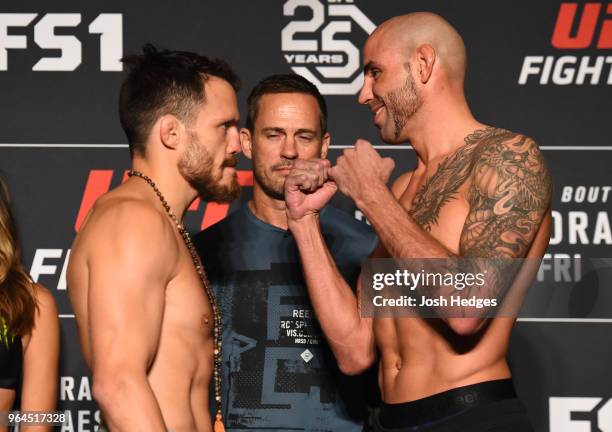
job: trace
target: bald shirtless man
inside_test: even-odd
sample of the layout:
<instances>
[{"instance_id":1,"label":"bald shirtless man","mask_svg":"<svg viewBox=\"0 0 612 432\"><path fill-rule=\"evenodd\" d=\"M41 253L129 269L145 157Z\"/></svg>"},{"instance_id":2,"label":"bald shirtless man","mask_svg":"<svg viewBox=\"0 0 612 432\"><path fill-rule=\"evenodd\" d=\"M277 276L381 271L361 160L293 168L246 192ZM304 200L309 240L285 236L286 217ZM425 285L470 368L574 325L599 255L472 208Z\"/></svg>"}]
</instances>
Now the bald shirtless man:
<instances>
[{"instance_id":1,"label":"bald shirtless man","mask_svg":"<svg viewBox=\"0 0 612 432\"><path fill-rule=\"evenodd\" d=\"M466 52L461 36L442 17L429 13L415 13L387 20L374 31L364 46L365 79L358 101L370 108L383 141L390 143L411 143L419 159L416 168L400 176L389 191L386 185L394 166L392 159L381 158L368 142L361 140L341 155L332 169L327 161L303 161L292 171L285 184L289 228L298 243L312 304L341 369L348 374L358 373L374 362L379 351L379 382L384 402L374 424L379 431L531 431L525 409L516 397L505 357L514 318L486 318L482 316L431 319L413 318L369 318L360 316L357 298L339 275L319 231L317 211L338 189L351 198L372 224L381 241L374 256L407 259L436 258L504 258L542 257L549 241L551 178L535 141L523 135L481 124L472 116L464 95Z\"/></svg>"},{"instance_id":2,"label":"bald shirtless man","mask_svg":"<svg viewBox=\"0 0 612 432\"><path fill-rule=\"evenodd\" d=\"M101 407L105 424L111 431L212 431L208 408L209 384L213 370L213 334L215 322L211 303L196 267L180 224L187 207L198 195L206 200L228 202L239 194L234 155L240 149L236 92L239 80L225 63L187 52L159 51L147 44L143 54L123 59L130 70L120 92L120 119L127 136L132 157L132 176L125 183L98 199L74 241L68 272L69 295L76 317L80 341L85 360L92 371L94 397Z\"/></svg>"}]
</instances>

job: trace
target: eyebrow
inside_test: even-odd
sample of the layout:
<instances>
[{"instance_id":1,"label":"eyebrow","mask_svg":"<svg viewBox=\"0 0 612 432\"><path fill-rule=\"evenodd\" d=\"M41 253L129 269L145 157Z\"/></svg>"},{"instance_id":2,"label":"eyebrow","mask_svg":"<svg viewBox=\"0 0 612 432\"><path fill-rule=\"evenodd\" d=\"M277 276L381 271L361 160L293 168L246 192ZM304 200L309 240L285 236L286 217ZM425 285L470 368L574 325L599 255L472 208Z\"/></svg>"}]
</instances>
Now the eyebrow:
<instances>
[{"instance_id":1,"label":"eyebrow","mask_svg":"<svg viewBox=\"0 0 612 432\"><path fill-rule=\"evenodd\" d=\"M221 124L224 125L233 126L237 126L239 123L239 119L237 118L233 118L222 122Z\"/></svg>"},{"instance_id":2,"label":"eyebrow","mask_svg":"<svg viewBox=\"0 0 612 432\"><path fill-rule=\"evenodd\" d=\"M373 61L369 61L363 68L363 72L364 74L368 74L372 69L376 67L375 63Z\"/></svg>"},{"instance_id":3,"label":"eyebrow","mask_svg":"<svg viewBox=\"0 0 612 432\"><path fill-rule=\"evenodd\" d=\"M317 133L316 131L309 129L305 128L301 128L296 131L296 134L304 133L308 133L314 135L318 134Z\"/></svg>"},{"instance_id":4,"label":"eyebrow","mask_svg":"<svg viewBox=\"0 0 612 432\"><path fill-rule=\"evenodd\" d=\"M283 128L273 127L266 127L261 130L261 131L265 133L266 132L275 132L279 133L286 134L286 132Z\"/></svg>"},{"instance_id":5,"label":"eyebrow","mask_svg":"<svg viewBox=\"0 0 612 432\"><path fill-rule=\"evenodd\" d=\"M276 127L266 127L261 130L261 131L265 133L266 132L279 132L277 133L287 134L286 130L282 128ZM295 134L305 133L309 133L315 135L317 134L317 132L313 130L305 128L301 128L301 129L296 130Z\"/></svg>"}]
</instances>

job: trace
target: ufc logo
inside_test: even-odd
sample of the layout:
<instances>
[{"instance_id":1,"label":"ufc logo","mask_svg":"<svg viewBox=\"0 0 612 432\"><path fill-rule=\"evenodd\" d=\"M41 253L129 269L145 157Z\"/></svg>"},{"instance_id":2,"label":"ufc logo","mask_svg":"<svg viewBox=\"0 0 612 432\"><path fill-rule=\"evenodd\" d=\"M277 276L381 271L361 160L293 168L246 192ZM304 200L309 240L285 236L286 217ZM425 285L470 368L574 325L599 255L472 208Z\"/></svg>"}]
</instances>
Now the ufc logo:
<instances>
[{"instance_id":1,"label":"ufc logo","mask_svg":"<svg viewBox=\"0 0 612 432\"><path fill-rule=\"evenodd\" d=\"M83 222L96 200L102 195L110 190L112 178L114 173L113 170L91 170L85 187L75 225L75 231L78 232ZM209 202L206 206L200 228L204 229L223 219L227 215L229 208L229 204L222 204ZM253 176L252 171L237 170L238 181L241 186L253 186ZM202 203L198 197L189 207L187 211L197 211ZM128 179L127 171L124 171L122 179L122 183Z\"/></svg>"},{"instance_id":2,"label":"ufc logo","mask_svg":"<svg viewBox=\"0 0 612 432\"><path fill-rule=\"evenodd\" d=\"M34 41L38 47L43 49L60 50L59 57L43 57L32 67L32 71L74 71L82 62L82 48L81 41L74 35L55 35L56 28L74 28L81 24L81 13L50 13L42 16L34 26ZM122 71L122 64L120 60L123 55L123 41L122 14L113 14L101 13L88 26L89 34L100 34L100 71ZM8 50L27 49L28 45L27 36L16 34L14 28L27 27L37 18L38 14L32 13L1 13L0 18L0 71L8 71Z\"/></svg>"},{"instance_id":3,"label":"ufc logo","mask_svg":"<svg viewBox=\"0 0 612 432\"><path fill-rule=\"evenodd\" d=\"M550 432L612 432L612 399L605 400L598 397L549 397Z\"/></svg>"},{"instance_id":4,"label":"ufc logo","mask_svg":"<svg viewBox=\"0 0 612 432\"><path fill-rule=\"evenodd\" d=\"M583 49L588 47L592 44L599 19L602 14L605 18L602 24L596 47L599 49L608 49L612 48L612 17L608 16L612 14L612 3L607 4L605 13L603 13L604 8L602 3L586 3L582 8L582 13L574 36L571 35L574 23L578 18L578 3L562 3L559 11L552 38L552 43L553 47L561 49Z\"/></svg>"}]
</instances>

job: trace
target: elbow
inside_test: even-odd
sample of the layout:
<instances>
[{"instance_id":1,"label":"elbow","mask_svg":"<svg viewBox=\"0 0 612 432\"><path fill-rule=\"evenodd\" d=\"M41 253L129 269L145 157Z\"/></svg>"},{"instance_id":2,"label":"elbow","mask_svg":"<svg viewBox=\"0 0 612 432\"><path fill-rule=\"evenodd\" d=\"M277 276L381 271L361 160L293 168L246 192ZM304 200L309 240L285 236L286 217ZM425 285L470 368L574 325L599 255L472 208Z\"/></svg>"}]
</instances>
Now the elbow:
<instances>
[{"instance_id":1,"label":"elbow","mask_svg":"<svg viewBox=\"0 0 612 432\"><path fill-rule=\"evenodd\" d=\"M132 387L131 380L125 373L118 373L114 371L105 370L94 371L93 376L92 394L94 398L98 403L103 411L106 413L114 411L116 407L121 406L124 399L129 392L129 388Z\"/></svg>"},{"instance_id":2,"label":"elbow","mask_svg":"<svg viewBox=\"0 0 612 432\"><path fill-rule=\"evenodd\" d=\"M364 373L367 369L371 367L375 360L375 357L373 353L371 354L362 354L358 355L348 356L344 358L338 358L338 366L340 370L343 374L352 376L357 375Z\"/></svg>"},{"instance_id":3,"label":"elbow","mask_svg":"<svg viewBox=\"0 0 612 432\"><path fill-rule=\"evenodd\" d=\"M106 373L94 372L92 379L93 382L92 387L92 393L93 397L100 406L104 412L108 411L109 405L113 399L113 395L116 395L120 386L111 374Z\"/></svg>"},{"instance_id":4,"label":"elbow","mask_svg":"<svg viewBox=\"0 0 612 432\"><path fill-rule=\"evenodd\" d=\"M461 336L469 336L474 334L479 331L485 321L483 318L473 317L468 318L448 318L447 323L453 332Z\"/></svg>"},{"instance_id":5,"label":"elbow","mask_svg":"<svg viewBox=\"0 0 612 432\"><path fill-rule=\"evenodd\" d=\"M353 362L343 362L339 363L339 367L341 372L346 375L353 376L358 375L363 373L367 370L370 365L363 362L357 362L351 361Z\"/></svg>"}]
</instances>

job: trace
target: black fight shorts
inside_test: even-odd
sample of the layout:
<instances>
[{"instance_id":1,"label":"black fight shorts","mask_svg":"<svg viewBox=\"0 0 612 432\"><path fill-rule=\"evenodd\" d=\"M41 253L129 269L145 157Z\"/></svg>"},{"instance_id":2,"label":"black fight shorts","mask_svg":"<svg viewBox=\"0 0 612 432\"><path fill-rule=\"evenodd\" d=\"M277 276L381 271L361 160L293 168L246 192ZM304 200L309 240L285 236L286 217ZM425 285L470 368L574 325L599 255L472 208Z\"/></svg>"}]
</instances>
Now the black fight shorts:
<instances>
[{"instance_id":1,"label":"black fight shorts","mask_svg":"<svg viewBox=\"0 0 612 432\"><path fill-rule=\"evenodd\" d=\"M379 432L533 432L526 410L522 403L517 399L513 384L511 379L484 382L453 389L418 400L399 404L383 404L374 416L373 423L374 431Z\"/></svg>"}]
</instances>

